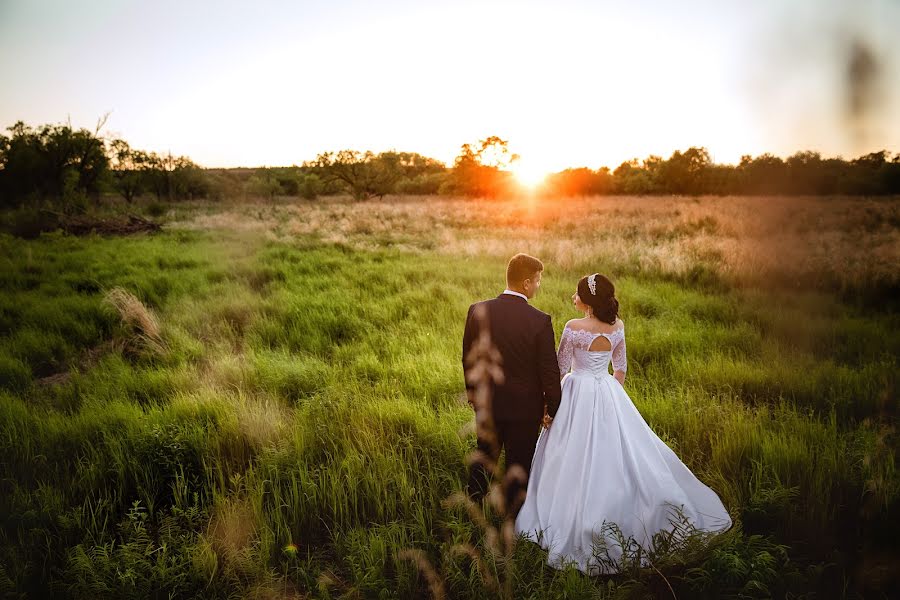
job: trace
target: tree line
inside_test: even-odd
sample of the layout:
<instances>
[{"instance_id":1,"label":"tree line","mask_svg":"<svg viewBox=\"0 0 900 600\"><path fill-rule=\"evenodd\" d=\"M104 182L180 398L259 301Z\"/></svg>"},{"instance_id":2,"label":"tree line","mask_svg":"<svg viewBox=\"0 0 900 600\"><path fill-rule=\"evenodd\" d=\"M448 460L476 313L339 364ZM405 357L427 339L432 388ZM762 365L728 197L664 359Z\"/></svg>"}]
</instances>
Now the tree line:
<instances>
[{"instance_id":1,"label":"tree line","mask_svg":"<svg viewBox=\"0 0 900 600\"><path fill-rule=\"evenodd\" d=\"M201 198L294 196L312 199L322 195L349 194L359 200L393 194L493 197L517 194L523 191L508 168L519 158L510 152L507 141L495 136L462 146L452 166L416 153L391 151L378 153L347 150L320 153L315 160L289 167L229 169L204 169L186 157L134 149L125 140L101 136L102 120L94 131L65 124L48 124L33 128L19 121L0 135L0 206L33 206L48 203L60 204L66 210L82 210L105 194L119 194L128 204L144 195L167 201ZM900 154L878 151L850 160L822 157L818 152L799 152L785 159L768 154L743 157L738 165L714 164L705 148L695 147L675 152L667 159L657 156L625 161L614 169L571 168L551 175L533 192L548 196L674 194L888 195L900 193Z\"/></svg>"},{"instance_id":2,"label":"tree line","mask_svg":"<svg viewBox=\"0 0 900 600\"><path fill-rule=\"evenodd\" d=\"M605 168L594 171L579 169L567 170L549 177L548 186L557 193L637 194L730 195L887 195L900 193L900 154L893 155L883 150L849 160L823 157L817 152L801 151L785 159L767 153L756 157L745 155L737 165L714 164L705 148L692 147L684 151L676 151L667 159L652 155L640 162L636 159L624 162L611 172Z\"/></svg>"},{"instance_id":3,"label":"tree line","mask_svg":"<svg viewBox=\"0 0 900 600\"><path fill-rule=\"evenodd\" d=\"M153 194L161 201L205 197L210 194L210 183L203 169L186 157L135 150L122 139L106 139L98 133L104 124L101 119L96 130L74 129L70 124L48 124L33 128L20 121L7 129L8 135L0 135L0 206L35 205L51 202L61 204L68 209L83 209L91 201L97 201L103 193L119 193L129 203L142 194Z\"/></svg>"}]
</instances>

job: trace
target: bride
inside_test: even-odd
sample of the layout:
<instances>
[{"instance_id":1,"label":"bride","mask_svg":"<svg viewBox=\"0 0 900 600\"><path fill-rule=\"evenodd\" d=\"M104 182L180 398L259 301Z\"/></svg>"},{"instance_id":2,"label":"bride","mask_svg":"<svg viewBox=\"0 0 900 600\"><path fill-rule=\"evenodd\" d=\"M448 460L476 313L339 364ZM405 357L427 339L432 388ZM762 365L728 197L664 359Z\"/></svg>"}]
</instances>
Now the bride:
<instances>
[{"instance_id":1,"label":"bride","mask_svg":"<svg viewBox=\"0 0 900 600\"><path fill-rule=\"evenodd\" d=\"M563 330L557 355L562 379L562 401L556 416L538 438L524 504L515 522L516 530L549 551L548 564L559 567L572 562L585 574L609 573L623 554L615 539L610 539L604 524L616 524L626 540L631 537L645 548L649 548L653 534L671 527L672 507L678 508L697 530L723 531L731 527L731 519L716 493L697 479L664 442L650 429L623 388L626 370L626 347L623 321L618 318L618 302L612 282L597 273L580 279L572 302L586 317L569 321ZM606 542L602 562L593 554L599 542ZM615 374L609 374L610 361Z\"/></svg>"}]
</instances>

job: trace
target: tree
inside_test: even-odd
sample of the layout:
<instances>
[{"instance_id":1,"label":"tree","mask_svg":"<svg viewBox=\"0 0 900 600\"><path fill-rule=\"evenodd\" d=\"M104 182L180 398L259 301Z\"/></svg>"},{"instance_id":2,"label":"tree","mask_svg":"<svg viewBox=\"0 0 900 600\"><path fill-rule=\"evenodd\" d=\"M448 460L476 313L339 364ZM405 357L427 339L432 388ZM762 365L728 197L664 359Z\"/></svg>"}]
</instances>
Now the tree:
<instances>
[{"instance_id":1,"label":"tree","mask_svg":"<svg viewBox=\"0 0 900 600\"><path fill-rule=\"evenodd\" d=\"M162 155L150 152L146 161L147 167L144 171L147 184L153 191L159 201L164 199L173 200L190 199L209 196L211 189L210 181L202 169L185 156L173 156L170 152Z\"/></svg>"},{"instance_id":2,"label":"tree","mask_svg":"<svg viewBox=\"0 0 900 600\"><path fill-rule=\"evenodd\" d=\"M756 194L767 193L777 193L786 189L787 177L787 170L784 161L780 158L767 153L754 158L748 155L743 155L737 168L744 193L752 193Z\"/></svg>"},{"instance_id":3,"label":"tree","mask_svg":"<svg viewBox=\"0 0 900 600\"><path fill-rule=\"evenodd\" d=\"M146 182L155 194L158 201L167 200L172 200L174 195L171 173L175 170L175 159L169 152L165 155L160 155L154 152L148 154L146 177Z\"/></svg>"},{"instance_id":4,"label":"tree","mask_svg":"<svg viewBox=\"0 0 900 600\"><path fill-rule=\"evenodd\" d=\"M303 173L298 180L298 193L303 199L313 200L323 193L324 189L321 179L315 173Z\"/></svg>"},{"instance_id":5,"label":"tree","mask_svg":"<svg viewBox=\"0 0 900 600\"><path fill-rule=\"evenodd\" d=\"M370 151L362 152L350 150L342 150L336 153L328 152L319 155L313 165L321 175L324 183L341 182L356 200L364 200L376 197L381 197L394 191L394 187L402 174L401 154L396 152L386 152L376 155Z\"/></svg>"},{"instance_id":6,"label":"tree","mask_svg":"<svg viewBox=\"0 0 900 600\"><path fill-rule=\"evenodd\" d=\"M659 166L662 161L660 157L650 156L643 163L636 158L622 163L613 172L613 189L616 193L627 194L636 194L640 195L653 193L659 190L657 185Z\"/></svg>"},{"instance_id":7,"label":"tree","mask_svg":"<svg viewBox=\"0 0 900 600\"><path fill-rule=\"evenodd\" d=\"M60 201L65 205L80 204L79 199L89 195L99 198L102 179L108 170L109 164L104 141L97 135L105 120L100 120L95 133L85 129L74 130L70 125L44 125L37 129L32 128L20 121L7 129L11 134L0 143L0 164L3 175L0 179L0 196L6 205L29 198L41 199L46 198Z\"/></svg>"},{"instance_id":8,"label":"tree","mask_svg":"<svg viewBox=\"0 0 900 600\"><path fill-rule=\"evenodd\" d=\"M246 184L246 190L251 194L274 201L275 197L282 192L282 188L277 178L265 169L260 169L256 174L250 177Z\"/></svg>"},{"instance_id":9,"label":"tree","mask_svg":"<svg viewBox=\"0 0 900 600\"><path fill-rule=\"evenodd\" d=\"M114 189L119 192L128 203L132 203L134 198L142 193L145 188L147 178L145 173L150 164L149 157L145 152L133 149L125 140L115 139L110 143L111 163Z\"/></svg>"},{"instance_id":10,"label":"tree","mask_svg":"<svg viewBox=\"0 0 900 600\"><path fill-rule=\"evenodd\" d=\"M497 136L491 136L481 141L474 147L468 143L461 146L460 153L456 158L445 191L473 197L495 197L513 190L512 174L504 169L520 158L509 151L508 142Z\"/></svg>"},{"instance_id":11,"label":"tree","mask_svg":"<svg viewBox=\"0 0 900 600\"><path fill-rule=\"evenodd\" d=\"M697 194L703 192L706 172L712 163L707 148L692 147L683 152L675 151L669 159L660 164L660 182L666 191L681 194Z\"/></svg>"},{"instance_id":12,"label":"tree","mask_svg":"<svg viewBox=\"0 0 900 600\"><path fill-rule=\"evenodd\" d=\"M583 167L574 169L569 169L550 175L547 179L544 186L544 193L550 195L571 196L607 194L611 191L613 182L612 176L608 168L604 167L596 171Z\"/></svg>"}]
</instances>

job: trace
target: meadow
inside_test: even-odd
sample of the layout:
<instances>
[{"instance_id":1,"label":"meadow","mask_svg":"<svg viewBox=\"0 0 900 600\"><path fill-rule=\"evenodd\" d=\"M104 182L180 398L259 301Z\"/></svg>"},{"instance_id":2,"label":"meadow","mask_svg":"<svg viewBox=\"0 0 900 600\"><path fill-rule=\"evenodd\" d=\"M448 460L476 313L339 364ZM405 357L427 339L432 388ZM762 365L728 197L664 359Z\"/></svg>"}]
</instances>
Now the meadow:
<instances>
[{"instance_id":1,"label":"meadow","mask_svg":"<svg viewBox=\"0 0 900 600\"><path fill-rule=\"evenodd\" d=\"M479 201L430 197L388 198L376 201L190 202L140 205L164 226L159 233L124 236L44 234L30 241L0 233L0 590L6 597L137 598L403 598L432 596L429 576L402 552L419 549L448 598L786 597L888 597L900 588L900 502L896 390L900 335L900 202L896 198L608 197ZM658 567L598 579L548 567L543 553L529 542L516 543L511 564L494 555L479 517L445 502L465 481L467 455L474 446L471 411L462 399L461 334L468 305L501 292L506 259L520 250L541 257L547 267L535 306L551 314L557 334L575 313L570 298L579 276L599 270L615 281L628 336L629 368L625 388L648 423L722 499L737 525L699 553L661 557ZM471 543L476 557L458 550Z\"/></svg>"}]
</instances>

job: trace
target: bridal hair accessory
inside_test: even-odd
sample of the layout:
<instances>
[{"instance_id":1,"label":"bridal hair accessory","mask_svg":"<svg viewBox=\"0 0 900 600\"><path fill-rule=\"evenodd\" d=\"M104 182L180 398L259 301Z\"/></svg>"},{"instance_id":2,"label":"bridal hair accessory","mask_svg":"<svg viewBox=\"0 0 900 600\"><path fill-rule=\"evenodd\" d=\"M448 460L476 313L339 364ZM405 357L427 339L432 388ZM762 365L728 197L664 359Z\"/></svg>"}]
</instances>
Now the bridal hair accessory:
<instances>
[{"instance_id":1,"label":"bridal hair accessory","mask_svg":"<svg viewBox=\"0 0 900 600\"><path fill-rule=\"evenodd\" d=\"M596 296L596 282L595 280L597 273L590 275L587 279L588 286L590 291L592 295Z\"/></svg>"}]
</instances>

